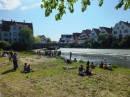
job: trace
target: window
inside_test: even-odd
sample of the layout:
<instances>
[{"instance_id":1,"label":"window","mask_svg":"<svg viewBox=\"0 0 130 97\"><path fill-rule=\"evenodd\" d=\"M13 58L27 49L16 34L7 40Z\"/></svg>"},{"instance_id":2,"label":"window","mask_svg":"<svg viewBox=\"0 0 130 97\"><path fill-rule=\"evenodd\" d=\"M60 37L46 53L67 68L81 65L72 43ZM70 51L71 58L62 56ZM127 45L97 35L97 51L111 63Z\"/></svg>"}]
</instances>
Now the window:
<instances>
[{"instance_id":1,"label":"window","mask_svg":"<svg viewBox=\"0 0 130 97\"><path fill-rule=\"evenodd\" d=\"M119 34L119 38L122 38L122 34Z\"/></svg>"},{"instance_id":2,"label":"window","mask_svg":"<svg viewBox=\"0 0 130 97\"><path fill-rule=\"evenodd\" d=\"M12 33L14 34L12 35L17 36L17 33L15 32Z\"/></svg>"},{"instance_id":3,"label":"window","mask_svg":"<svg viewBox=\"0 0 130 97\"><path fill-rule=\"evenodd\" d=\"M95 36L95 33L92 33L92 36Z\"/></svg>"},{"instance_id":4,"label":"window","mask_svg":"<svg viewBox=\"0 0 130 97\"><path fill-rule=\"evenodd\" d=\"M114 34L117 34L117 31L114 31Z\"/></svg>"},{"instance_id":5,"label":"window","mask_svg":"<svg viewBox=\"0 0 130 97\"><path fill-rule=\"evenodd\" d=\"M105 33L105 31L100 32L103 33Z\"/></svg>"},{"instance_id":6,"label":"window","mask_svg":"<svg viewBox=\"0 0 130 97\"><path fill-rule=\"evenodd\" d=\"M124 26L122 26L122 29L124 29Z\"/></svg>"},{"instance_id":7,"label":"window","mask_svg":"<svg viewBox=\"0 0 130 97\"><path fill-rule=\"evenodd\" d=\"M121 25L121 21L119 24Z\"/></svg>"},{"instance_id":8,"label":"window","mask_svg":"<svg viewBox=\"0 0 130 97\"><path fill-rule=\"evenodd\" d=\"M127 28L126 30L125 28L124 33L128 33L129 32Z\"/></svg>"},{"instance_id":9,"label":"window","mask_svg":"<svg viewBox=\"0 0 130 97\"><path fill-rule=\"evenodd\" d=\"M121 29L120 32L121 33L122 33Z\"/></svg>"},{"instance_id":10,"label":"window","mask_svg":"<svg viewBox=\"0 0 130 97\"><path fill-rule=\"evenodd\" d=\"M6 33L4 33L4 36L8 36L8 34Z\"/></svg>"},{"instance_id":11,"label":"window","mask_svg":"<svg viewBox=\"0 0 130 97\"><path fill-rule=\"evenodd\" d=\"M119 26L117 28L119 31Z\"/></svg>"}]
</instances>

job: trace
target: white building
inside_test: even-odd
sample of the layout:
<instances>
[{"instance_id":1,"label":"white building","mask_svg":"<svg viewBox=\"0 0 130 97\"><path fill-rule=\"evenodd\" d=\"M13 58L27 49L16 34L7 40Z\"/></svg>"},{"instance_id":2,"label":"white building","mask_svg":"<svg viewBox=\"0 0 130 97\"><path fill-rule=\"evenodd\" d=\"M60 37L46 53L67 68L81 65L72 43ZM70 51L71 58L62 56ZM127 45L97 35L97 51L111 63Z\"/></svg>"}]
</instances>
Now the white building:
<instances>
[{"instance_id":1,"label":"white building","mask_svg":"<svg viewBox=\"0 0 130 97\"><path fill-rule=\"evenodd\" d=\"M81 33L79 37L79 41L80 43L84 43L85 41L89 39L89 34L90 36L91 30L89 29L85 29L87 30L83 30Z\"/></svg>"},{"instance_id":2,"label":"white building","mask_svg":"<svg viewBox=\"0 0 130 97\"><path fill-rule=\"evenodd\" d=\"M98 42L98 36L100 32L99 29L93 28L90 34L90 38L94 39L93 40L93 41Z\"/></svg>"},{"instance_id":3,"label":"white building","mask_svg":"<svg viewBox=\"0 0 130 97\"><path fill-rule=\"evenodd\" d=\"M114 36L118 39L122 39L124 36L129 35L130 35L130 22L129 24L127 20L127 22L120 21L118 24L117 22L113 29L112 34Z\"/></svg>"},{"instance_id":4,"label":"white building","mask_svg":"<svg viewBox=\"0 0 130 97\"><path fill-rule=\"evenodd\" d=\"M105 27L99 27L99 31L100 31L99 35L102 34L106 35L107 36L110 34L112 34L112 26L111 28Z\"/></svg>"},{"instance_id":5,"label":"white building","mask_svg":"<svg viewBox=\"0 0 130 97\"><path fill-rule=\"evenodd\" d=\"M43 35L39 35L40 39L40 43L47 43L47 38Z\"/></svg>"},{"instance_id":6,"label":"white building","mask_svg":"<svg viewBox=\"0 0 130 97\"><path fill-rule=\"evenodd\" d=\"M21 32L21 28L24 27L28 27L33 30L33 26L32 23L25 23L25 21L21 22L17 22L10 20L12 21L8 21L2 20L2 24L1 28L0 37L1 40L4 40L10 43L11 44L15 42L19 42L26 43L27 42L23 37L22 39Z\"/></svg>"},{"instance_id":7,"label":"white building","mask_svg":"<svg viewBox=\"0 0 130 97\"><path fill-rule=\"evenodd\" d=\"M71 38L72 40L72 35L68 35L64 34L65 35L61 35L61 37L59 41L59 42L68 43Z\"/></svg>"}]
</instances>

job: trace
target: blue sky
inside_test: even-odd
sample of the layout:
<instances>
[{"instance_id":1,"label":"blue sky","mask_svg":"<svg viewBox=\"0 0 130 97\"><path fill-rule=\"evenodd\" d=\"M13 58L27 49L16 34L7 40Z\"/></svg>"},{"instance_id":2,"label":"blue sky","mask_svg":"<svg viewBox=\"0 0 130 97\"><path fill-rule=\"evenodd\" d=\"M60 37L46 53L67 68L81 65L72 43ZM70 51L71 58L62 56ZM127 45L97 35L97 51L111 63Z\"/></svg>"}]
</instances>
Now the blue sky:
<instances>
[{"instance_id":1,"label":"blue sky","mask_svg":"<svg viewBox=\"0 0 130 97\"><path fill-rule=\"evenodd\" d=\"M85 29L99 28L101 26L108 27L112 27L121 20L124 21L129 21L130 23L130 10L125 11L122 9L117 10L114 8L115 6L118 2L118 0L112 0L114 1L108 0L104 0L104 3L102 7L99 7L98 4L98 0L93 0L90 7L89 5L87 9L83 14L81 11L81 0L78 1L75 5L75 10L73 14L69 13L68 8L67 10L67 14L64 15L61 21L55 21L55 17L54 17L57 11L54 11L49 17L45 17L44 14L44 9L41 9L40 6L42 0L0 0L0 19L8 20L12 20L11 19L19 22L23 22L24 19L27 22L32 22L33 24L34 30L34 34L35 36L40 35L46 35L44 36L49 37L54 41L58 41L61 36L61 34L71 34L74 32L80 32Z\"/></svg>"}]
</instances>

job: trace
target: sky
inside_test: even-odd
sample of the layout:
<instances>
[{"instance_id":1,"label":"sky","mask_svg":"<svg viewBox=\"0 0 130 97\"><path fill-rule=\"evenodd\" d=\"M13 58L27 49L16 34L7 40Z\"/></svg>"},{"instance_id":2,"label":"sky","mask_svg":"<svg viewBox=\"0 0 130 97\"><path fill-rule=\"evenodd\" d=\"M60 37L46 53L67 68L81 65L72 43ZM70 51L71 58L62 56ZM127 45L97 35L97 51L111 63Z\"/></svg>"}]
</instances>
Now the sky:
<instances>
[{"instance_id":1,"label":"sky","mask_svg":"<svg viewBox=\"0 0 130 97\"><path fill-rule=\"evenodd\" d=\"M23 22L25 19L25 22L31 23L32 22L33 23L34 35L34 36L41 35L45 35L46 37L50 37L52 41L58 41L62 34L70 34L70 35L75 32L77 32L81 33L82 31L82 30L95 28L104 27L112 27L121 20L122 21L126 21L130 22L130 10L124 11L123 8L116 10L115 7L119 0L104 0L104 3L102 7L99 7L98 5L98 1L100 0L91 0L91 6L88 6L86 11L85 12L81 12L81 0L77 0L79 1L74 5L74 13L69 13L68 9L66 9L66 13L62 18L62 20L58 21L55 20L55 15L57 12L58 11L54 11L49 17L45 17L45 9L41 9L40 5L42 2L42 0L0 0L0 20L2 19L6 20L11 21L11 19L16 21L19 22Z\"/></svg>"}]
</instances>

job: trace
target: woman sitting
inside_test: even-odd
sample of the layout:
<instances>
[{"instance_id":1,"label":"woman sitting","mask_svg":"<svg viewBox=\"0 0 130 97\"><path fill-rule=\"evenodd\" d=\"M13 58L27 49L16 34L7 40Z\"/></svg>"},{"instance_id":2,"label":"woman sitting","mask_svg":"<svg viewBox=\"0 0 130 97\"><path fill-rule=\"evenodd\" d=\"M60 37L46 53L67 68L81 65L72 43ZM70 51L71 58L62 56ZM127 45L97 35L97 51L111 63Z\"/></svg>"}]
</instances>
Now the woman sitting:
<instances>
[{"instance_id":1,"label":"woman sitting","mask_svg":"<svg viewBox=\"0 0 130 97\"><path fill-rule=\"evenodd\" d=\"M84 70L83 66L82 64L79 68L79 72L78 75L83 76L85 75L85 68Z\"/></svg>"},{"instance_id":2,"label":"woman sitting","mask_svg":"<svg viewBox=\"0 0 130 97\"><path fill-rule=\"evenodd\" d=\"M103 66L103 69L107 69L108 68L106 62Z\"/></svg>"},{"instance_id":3,"label":"woman sitting","mask_svg":"<svg viewBox=\"0 0 130 97\"><path fill-rule=\"evenodd\" d=\"M27 67L27 72L33 72L34 70L30 68L30 63Z\"/></svg>"},{"instance_id":4,"label":"woman sitting","mask_svg":"<svg viewBox=\"0 0 130 97\"><path fill-rule=\"evenodd\" d=\"M77 62L77 59L75 57L73 61L76 62Z\"/></svg>"},{"instance_id":5,"label":"woman sitting","mask_svg":"<svg viewBox=\"0 0 130 97\"><path fill-rule=\"evenodd\" d=\"M24 66L24 73L27 73L27 63L25 63Z\"/></svg>"},{"instance_id":6,"label":"woman sitting","mask_svg":"<svg viewBox=\"0 0 130 97\"><path fill-rule=\"evenodd\" d=\"M91 70L89 65L87 65L85 73L87 74L85 75L92 75L96 73L92 72L92 70Z\"/></svg>"}]
</instances>

